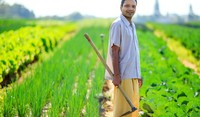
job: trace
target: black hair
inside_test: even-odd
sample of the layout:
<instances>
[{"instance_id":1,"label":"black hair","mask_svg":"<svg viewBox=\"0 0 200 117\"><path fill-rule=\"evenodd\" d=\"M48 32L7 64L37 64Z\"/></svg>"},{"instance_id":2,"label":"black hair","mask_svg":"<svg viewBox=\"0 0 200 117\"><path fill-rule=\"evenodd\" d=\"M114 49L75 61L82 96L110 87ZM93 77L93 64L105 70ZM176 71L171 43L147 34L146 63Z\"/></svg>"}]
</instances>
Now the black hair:
<instances>
[{"instance_id":1,"label":"black hair","mask_svg":"<svg viewBox=\"0 0 200 117\"><path fill-rule=\"evenodd\" d=\"M121 7L122 7L125 1L126 0L121 0ZM135 0L135 1L137 5L137 0Z\"/></svg>"}]
</instances>

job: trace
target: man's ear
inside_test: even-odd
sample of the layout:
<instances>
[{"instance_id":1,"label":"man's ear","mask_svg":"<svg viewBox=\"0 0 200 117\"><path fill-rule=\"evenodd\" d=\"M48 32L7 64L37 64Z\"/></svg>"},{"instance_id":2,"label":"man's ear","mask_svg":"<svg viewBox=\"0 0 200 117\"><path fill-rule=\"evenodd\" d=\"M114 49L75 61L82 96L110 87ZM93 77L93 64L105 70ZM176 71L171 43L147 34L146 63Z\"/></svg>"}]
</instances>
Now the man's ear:
<instances>
[{"instance_id":1,"label":"man's ear","mask_svg":"<svg viewBox=\"0 0 200 117\"><path fill-rule=\"evenodd\" d=\"M122 13L122 6L120 6L120 9Z\"/></svg>"}]
</instances>

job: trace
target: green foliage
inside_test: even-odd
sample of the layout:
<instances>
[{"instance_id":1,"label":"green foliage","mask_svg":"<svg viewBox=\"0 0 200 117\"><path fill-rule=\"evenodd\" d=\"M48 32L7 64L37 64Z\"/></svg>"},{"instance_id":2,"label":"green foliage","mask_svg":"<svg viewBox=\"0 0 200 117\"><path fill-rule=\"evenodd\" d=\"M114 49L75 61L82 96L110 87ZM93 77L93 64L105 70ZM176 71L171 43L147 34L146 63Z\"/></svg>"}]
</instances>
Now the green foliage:
<instances>
[{"instance_id":1,"label":"green foliage","mask_svg":"<svg viewBox=\"0 0 200 117\"><path fill-rule=\"evenodd\" d=\"M43 27L38 27L40 26L34 27L25 27L20 29L16 31L9 31L1 34L0 37L1 42L0 43L0 52L1 56L0 61L0 81L2 81L5 77L6 76L10 74L14 74L28 64L37 59L40 54L44 51L48 52L52 50L57 46L58 42L62 40L65 34L66 33L75 30L75 26L72 24L67 24L63 26L61 26Z\"/></svg>"},{"instance_id":2,"label":"green foliage","mask_svg":"<svg viewBox=\"0 0 200 117\"><path fill-rule=\"evenodd\" d=\"M100 40L94 40L100 49L101 43L99 35L104 32L105 28L95 27L97 28L92 28L82 29L76 36L71 39L60 48L54 49L54 55L49 59L45 61L34 71L33 75L30 75L23 84L18 85L11 90L7 92L7 95L5 99L5 108L4 113L13 112L15 116L23 112L29 117L31 112L33 116L41 116L43 108L47 105L48 111L48 116L67 116L71 117L76 116L80 116L83 108L86 104L86 111L85 115L90 115L91 117L98 116L98 105L97 107L98 99L94 97L101 92L101 87L103 84L103 67L99 64L96 66L97 57L95 53L91 48L88 43L83 37L84 32L89 32L96 31L96 34L92 36ZM86 96L88 88L91 89L91 93L89 93L89 100ZM13 97L17 97L14 102L9 99ZM16 106L20 101L25 102L20 104L23 106ZM89 85L88 81L89 77L93 83ZM75 83L77 83L77 87L75 88ZM93 69L95 73L93 77ZM19 110L18 112L14 110ZM73 89L76 89L75 92ZM30 113L26 113L27 111ZM14 115L10 115L11 117Z\"/></svg>"},{"instance_id":3,"label":"green foliage","mask_svg":"<svg viewBox=\"0 0 200 117\"><path fill-rule=\"evenodd\" d=\"M199 60L200 58L200 48L199 50L200 44L200 38L199 40L200 36L200 28L193 28L185 27L174 24L166 24L152 23L152 25L150 26L152 26L154 30L158 30L162 31L169 37L175 38L176 39L180 41L187 49L191 50L194 56Z\"/></svg>"},{"instance_id":4,"label":"green foliage","mask_svg":"<svg viewBox=\"0 0 200 117\"><path fill-rule=\"evenodd\" d=\"M193 28L200 28L200 22L198 21L194 22L188 22L184 24L181 25L187 26Z\"/></svg>"},{"instance_id":5,"label":"green foliage","mask_svg":"<svg viewBox=\"0 0 200 117\"><path fill-rule=\"evenodd\" d=\"M186 68L178 61L177 56L168 49L163 41L155 36L149 32L142 32L138 30L138 36L140 45L142 74L144 78L144 85L141 90L141 109L146 113L142 116L157 116L161 117L170 116L190 116L192 113L192 111L199 112L199 107L200 107L198 95L199 90L198 85L200 82L200 80L197 75L193 73L194 71L188 68Z\"/></svg>"},{"instance_id":6,"label":"green foliage","mask_svg":"<svg viewBox=\"0 0 200 117\"><path fill-rule=\"evenodd\" d=\"M16 30L22 27L29 26L35 26L35 22L33 21L31 21L23 19L18 19L14 20L10 19L0 19L0 33L11 30Z\"/></svg>"}]
</instances>

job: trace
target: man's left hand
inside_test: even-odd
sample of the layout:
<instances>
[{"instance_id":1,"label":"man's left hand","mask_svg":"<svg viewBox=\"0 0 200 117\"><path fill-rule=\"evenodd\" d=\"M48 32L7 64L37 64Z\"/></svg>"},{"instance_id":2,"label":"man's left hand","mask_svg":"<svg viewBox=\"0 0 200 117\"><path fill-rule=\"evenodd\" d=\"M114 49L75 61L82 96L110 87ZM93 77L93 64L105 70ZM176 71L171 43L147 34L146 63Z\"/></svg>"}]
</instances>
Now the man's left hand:
<instances>
[{"instance_id":1,"label":"man's left hand","mask_svg":"<svg viewBox=\"0 0 200 117\"><path fill-rule=\"evenodd\" d=\"M142 77L141 79L138 79L139 87L140 89L143 83Z\"/></svg>"}]
</instances>

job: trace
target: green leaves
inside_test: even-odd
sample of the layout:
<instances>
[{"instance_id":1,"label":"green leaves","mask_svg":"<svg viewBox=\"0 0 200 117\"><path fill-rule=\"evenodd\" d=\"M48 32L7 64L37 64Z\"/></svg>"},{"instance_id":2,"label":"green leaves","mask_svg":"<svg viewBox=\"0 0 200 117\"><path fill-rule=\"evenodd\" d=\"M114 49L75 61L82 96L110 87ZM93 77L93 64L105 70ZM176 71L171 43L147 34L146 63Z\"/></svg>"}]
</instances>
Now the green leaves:
<instances>
[{"instance_id":1,"label":"green leaves","mask_svg":"<svg viewBox=\"0 0 200 117\"><path fill-rule=\"evenodd\" d=\"M6 76L10 74L16 73L20 68L30 63L40 55L43 51L44 49L47 53L48 52L56 47L57 43L62 40L66 32L69 32L75 30L74 24L67 24L70 26L68 27L65 25L61 26L45 27L36 26L38 27L27 27L29 26L20 29L16 31L11 31L2 33L0 36L1 41L0 46L1 47L0 52L1 56L0 61L0 80Z\"/></svg>"},{"instance_id":2,"label":"green leaves","mask_svg":"<svg viewBox=\"0 0 200 117\"><path fill-rule=\"evenodd\" d=\"M145 112L143 116L167 117L165 116L189 116L193 113L194 115L200 110L199 105L199 88L200 80L197 75L194 74L192 70L183 66L178 60L176 55L169 50L164 42L149 32L143 32L139 30L137 32L139 40L141 56L141 65L142 75L144 79L144 83L140 91L141 98L140 105L141 110Z\"/></svg>"}]
</instances>

